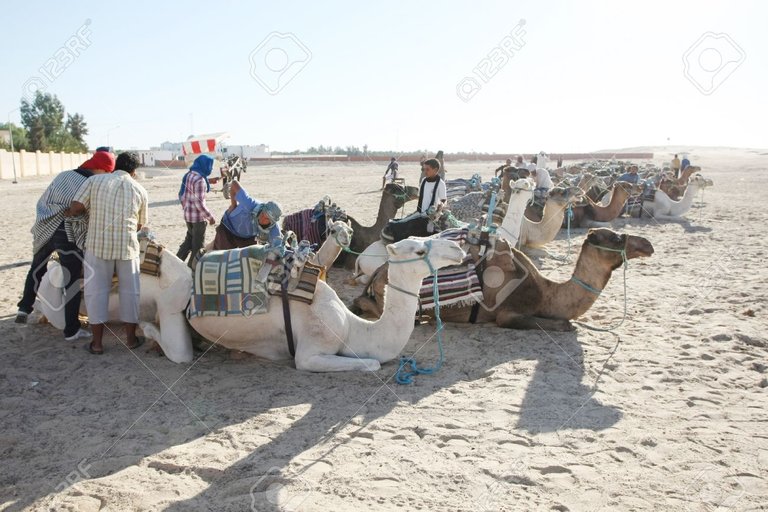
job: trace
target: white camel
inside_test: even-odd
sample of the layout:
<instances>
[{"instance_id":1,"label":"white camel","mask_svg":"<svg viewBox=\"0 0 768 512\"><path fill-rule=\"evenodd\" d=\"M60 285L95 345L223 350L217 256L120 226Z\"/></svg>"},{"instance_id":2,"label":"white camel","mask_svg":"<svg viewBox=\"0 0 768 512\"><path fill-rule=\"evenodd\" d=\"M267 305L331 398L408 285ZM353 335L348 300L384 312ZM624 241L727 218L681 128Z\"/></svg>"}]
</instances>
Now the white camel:
<instances>
[{"instance_id":1,"label":"white camel","mask_svg":"<svg viewBox=\"0 0 768 512\"><path fill-rule=\"evenodd\" d=\"M414 328L413 315L418 306L418 294L422 279L431 274L430 269L459 264L466 256L455 241L409 238L386 247L390 264L389 281L390 285L385 297L384 312L380 319L374 322L361 319L350 312L331 287L322 281L318 281L312 305L294 301L290 306L293 336L296 348L295 363L297 369L316 372L339 371L374 371L379 369L381 364L397 357L407 343ZM270 297L267 313L237 317L199 316L190 318L189 322L195 330L205 337L225 347L246 352L271 360L290 359L280 297Z\"/></svg>"},{"instance_id":2,"label":"white camel","mask_svg":"<svg viewBox=\"0 0 768 512\"><path fill-rule=\"evenodd\" d=\"M186 318L186 309L189 302L193 283L191 273L188 266L170 251L164 250L160 256L159 277L144 274L140 275L140 320L139 324L144 336L157 342L168 359L177 363L192 361L193 354L190 331ZM38 299L35 306L55 328L63 329L65 325L64 312L64 291L62 270L58 262L51 261L38 289ZM352 237L352 229L343 221L334 221L329 227L329 236L310 261L325 268L333 264L343 247L349 247ZM109 321L119 322L119 298L114 290L110 295ZM88 315L83 301L80 308L83 315Z\"/></svg>"},{"instance_id":3,"label":"white camel","mask_svg":"<svg viewBox=\"0 0 768 512\"><path fill-rule=\"evenodd\" d=\"M140 275L140 290L139 325L145 337L155 340L160 346L167 358L176 363L191 362L193 357L191 337L185 313L190 297L193 282L189 267L170 251L164 250L160 255L159 277L144 274ZM64 291L61 266L55 261L51 261L38 289L35 309L40 311L55 328L63 329L65 324L64 315ZM115 290L110 294L109 321L119 322L119 298ZM84 300L80 308L82 314L87 315ZM84 278L88 280L88 272L86 268Z\"/></svg>"},{"instance_id":4,"label":"white camel","mask_svg":"<svg viewBox=\"0 0 768 512\"><path fill-rule=\"evenodd\" d=\"M658 219L680 217L689 211L693 203L695 197L704 189L713 185L713 181L698 174L691 178L683 196L679 201L672 200L666 193L659 189L655 190L655 195L653 201L643 203L642 210L643 214L647 213L651 216Z\"/></svg>"},{"instance_id":5,"label":"white camel","mask_svg":"<svg viewBox=\"0 0 768 512\"><path fill-rule=\"evenodd\" d=\"M511 183L511 197L502 224L498 229L499 236L507 240L513 248L516 245L519 237L526 207L532 198L535 185L531 179L521 178ZM385 243L380 240L370 245L358 256L355 266L355 272L350 280L350 284L366 284L377 269L387 261L387 254L385 248Z\"/></svg>"}]
</instances>

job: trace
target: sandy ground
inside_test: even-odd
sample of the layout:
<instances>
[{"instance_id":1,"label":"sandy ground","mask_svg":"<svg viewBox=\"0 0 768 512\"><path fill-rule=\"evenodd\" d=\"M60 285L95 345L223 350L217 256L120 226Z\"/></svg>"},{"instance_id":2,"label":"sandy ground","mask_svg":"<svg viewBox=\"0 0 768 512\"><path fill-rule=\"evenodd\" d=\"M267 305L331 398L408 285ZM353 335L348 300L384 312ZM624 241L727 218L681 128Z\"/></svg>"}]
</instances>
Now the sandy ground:
<instances>
[{"instance_id":1,"label":"sandy ground","mask_svg":"<svg viewBox=\"0 0 768 512\"><path fill-rule=\"evenodd\" d=\"M764 198L768 176L768 150L699 149L691 157L716 184L683 221L619 220L616 229L650 238L657 253L650 259L631 261L628 273L628 318L615 335L579 329L572 333L522 332L487 326L449 325L445 333L446 362L442 370L407 387L393 383L394 362L373 374L299 374L290 363L272 363L213 349L192 364L178 365L143 350L132 354L113 338L105 339L106 355L97 358L68 343L49 325L15 325L13 318L27 268L13 264L29 261L34 205L48 181L0 182L0 215L6 219L2 233L0 327L3 349L0 364L0 510L234 510L512 510L766 510L768 501L768 360L766 209L747 205ZM279 200L287 213L309 207L326 193L362 221L371 225L378 205L381 165L301 164L251 168L242 181L256 197ZM150 172L144 182L151 198L150 223L160 240L174 251L184 235L181 213L175 199L181 172ZM605 327L622 318L622 278L618 272L585 320ZM432 326L418 326L405 352L429 364L437 355ZM493 165L446 162L450 177L491 176ZM333 270L330 281L347 302L360 292L342 283L347 271ZM542 271L563 279L570 275L571 263L544 260ZM219 193L211 194L210 206L218 216L227 203ZM568 246L563 233L548 249L561 255ZM414 165L403 166L412 185L418 173ZM573 234L579 245L585 230ZM669 159L656 148L658 161Z\"/></svg>"}]
</instances>

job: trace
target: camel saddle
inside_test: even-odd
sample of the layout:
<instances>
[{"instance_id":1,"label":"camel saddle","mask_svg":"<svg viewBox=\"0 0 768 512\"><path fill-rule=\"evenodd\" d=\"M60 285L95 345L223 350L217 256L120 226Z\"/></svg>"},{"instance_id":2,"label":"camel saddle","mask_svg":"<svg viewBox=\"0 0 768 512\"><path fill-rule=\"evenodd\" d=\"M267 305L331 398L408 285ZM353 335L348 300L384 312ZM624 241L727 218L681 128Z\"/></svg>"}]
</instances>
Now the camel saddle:
<instances>
[{"instance_id":1,"label":"camel saddle","mask_svg":"<svg viewBox=\"0 0 768 512\"><path fill-rule=\"evenodd\" d=\"M140 271L145 274L156 277L160 275L160 263L162 251L164 250L164 246L148 238L143 238L139 240L140 252Z\"/></svg>"},{"instance_id":2,"label":"camel saddle","mask_svg":"<svg viewBox=\"0 0 768 512\"><path fill-rule=\"evenodd\" d=\"M247 247L223 251L214 251L204 254L199 260L194 273L192 299L187 313L189 317L196 316L249 316L268 312L269 296L286 294L286 299L311 304L322 268L305 261L311 253L287 250L282 246L255 245Z\"/></svg>"},{"instance_id":3,"label":"camel saddle","mask_svg":"<svg viewBox=\"0 0 768 512\"><path fill-rule=\"evenodd\" d=\"M388 244L397 242L406 239L410 236L418 236L422 237L432 235L427 229L431 219L425 214L417 212L401 219L396 219L390 220L386 226L382 229L381 236L382 241Z\"/></svg>"}]
</instances>

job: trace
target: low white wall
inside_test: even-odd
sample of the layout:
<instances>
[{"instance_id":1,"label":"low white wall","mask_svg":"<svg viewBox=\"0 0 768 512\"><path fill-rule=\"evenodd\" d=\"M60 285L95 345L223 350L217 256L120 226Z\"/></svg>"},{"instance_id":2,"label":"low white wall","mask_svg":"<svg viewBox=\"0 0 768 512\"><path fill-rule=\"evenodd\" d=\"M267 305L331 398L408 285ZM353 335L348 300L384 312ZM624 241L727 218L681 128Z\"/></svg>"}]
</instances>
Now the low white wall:
<instances>
[{"instance_id":1,"label":"low white wall","mask_svg":"<svg viewBox=\"0 0 768 512\"><path fill-rule=\"evenodd\" d=\"M52 152L44 153L39 151L33 152L21 151L12 153L0 148L0 180L12 180L14 176L14 162L15 166L17 179L41 176L50 176L66 170L74 169L89 158L89 153L56 153Z\"/></svg>"}]
</instances>

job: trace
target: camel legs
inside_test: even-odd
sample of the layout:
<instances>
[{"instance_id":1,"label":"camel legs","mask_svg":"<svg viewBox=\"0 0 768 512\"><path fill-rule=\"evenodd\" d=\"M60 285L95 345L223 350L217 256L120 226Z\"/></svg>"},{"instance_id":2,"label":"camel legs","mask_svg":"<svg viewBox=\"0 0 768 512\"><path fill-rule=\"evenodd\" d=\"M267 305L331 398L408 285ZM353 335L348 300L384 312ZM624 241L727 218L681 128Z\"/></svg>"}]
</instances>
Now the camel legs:
<instances>
[{"instance_id":1,"label":"camel legs","mask_svg":"<svg viewBox=\"0 0 768 512\"><path fill-rule=\"evenodd\" d=\"M317 372L359 371L376 371L380 369L380 363L377 359L346 357L336 355L320 354L315 354L307 356L302 356L297 353L295 363L298 370Z\"/></svg>"},{"instance_id":2,"label":"camel legs","mask_svg":"<svg viewBox=\"0 0 768 512\"><path fill-rule=\"evenodd\" d=\"M512 311L500 310L496 314L496 323L499 327L523 330L530 330L541 329L547 331L571 331L575 329L569 320L561 319L553 319L531 316L521 315Z\"/></svg>"}]
</instances>

